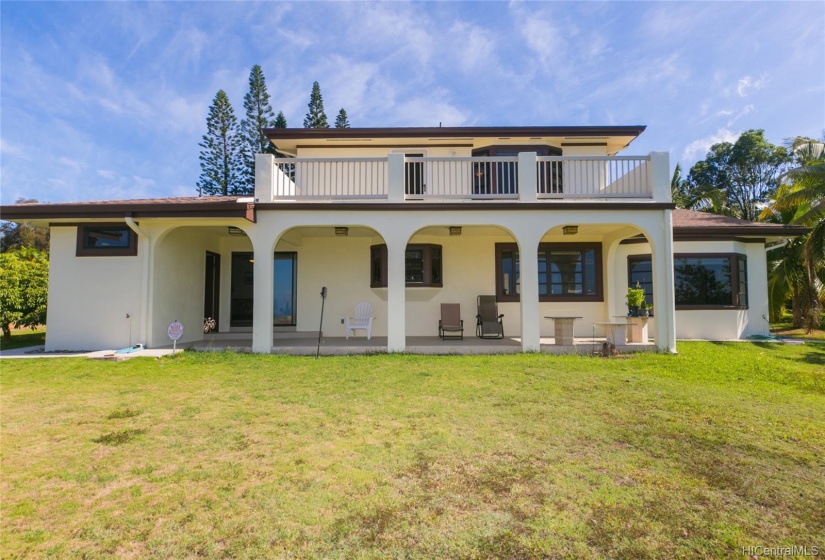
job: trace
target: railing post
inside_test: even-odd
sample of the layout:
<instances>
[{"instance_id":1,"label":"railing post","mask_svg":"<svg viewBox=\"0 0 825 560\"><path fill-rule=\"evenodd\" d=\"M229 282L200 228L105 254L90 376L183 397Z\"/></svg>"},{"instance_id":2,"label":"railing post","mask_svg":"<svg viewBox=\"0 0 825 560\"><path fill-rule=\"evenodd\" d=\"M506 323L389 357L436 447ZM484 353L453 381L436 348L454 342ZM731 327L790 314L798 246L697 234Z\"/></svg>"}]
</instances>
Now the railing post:
<instances>
[{"instance_id":1,"label":"railing post","mask_svg":"<svg viewBox=\"0 0 825 560\"><path fill-rule=\"evenodd\" d=\"M388 202L404 202L405 198L405 154L388 154Z\"/></svg>"},{"instance_id":2,"label":"railing post","mask_svg":"<svg viewBox=\"0 0 825 560\"><path fill-rule=\"evenodd\" d=\"M650 167L649 180L652 182L650 186L653 200L660 202L672 202L669 152L650 152Z\"/></svg>"},{"instance_id":3,"label":"railing post","mask_svg":"<svg viewBox=\"0 0 825 560\"><path fill-rule=\"evenodd\" d=\"M254 193L255 199L259 202L272 202L274 198L274 157L272 154L255 154L255 180Z\"/></svg>"},{"instance_id":4,"label":"railing post","mask_svg":"<svg viewBox=\"0 0 825 560\"><path fill-rule=\"evenodd\" d=\"M534 152L520 152L518 155L518 189L520 202L532 202L537 200L537 154Z\"/></svg>"}]
</instances>

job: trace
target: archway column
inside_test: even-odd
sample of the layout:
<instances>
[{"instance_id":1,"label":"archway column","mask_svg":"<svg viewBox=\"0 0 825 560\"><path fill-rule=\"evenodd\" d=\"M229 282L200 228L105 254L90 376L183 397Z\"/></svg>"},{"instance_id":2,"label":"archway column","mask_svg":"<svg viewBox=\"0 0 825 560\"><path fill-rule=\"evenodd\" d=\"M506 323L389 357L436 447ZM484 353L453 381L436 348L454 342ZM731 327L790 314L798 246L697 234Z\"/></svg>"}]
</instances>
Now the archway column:
<instances>
[{"instance_id":1,"label":"archway column","mask_svg":"<svg viewBox=\"0 0 825 560\"><path fill-rule=\"evenodd\" d=\"M514 231L519 250L520 260L519 266L520 290L521 328L522 352L537 352L541 351L540 340L540 317L538 279L538 247L545 230L545 226L537 227L522 230Z\"/></svg>"},{"instance_id":2,"label":"archway column","mask_svg":"<svg viewBox=\"0 0 825 560\"><path fill-rule=\"evenodd\" d=\"M252 243L254 259L253 268L254 279L253 288L253 299L254 303L253 316L252 349L254 353L270 354L273 341L274 271L274 240L279 237L280 232L268 232L265 227L249 233L249 237Z\"/></svg>"},{"instance_id":3,"label":"archway column","mask_svg":"<svg viewBox=\"0 0 825 560\"><path fill-rule=\"evenodd\" d=\"M661 219L659 235L649 238L652 256L654 303L654 310L656 321L656 344L659 350L676 354L675 317L675 298L672 224L672 210L664 210Z\"/></svg>"},{"instance_id":4,"label":"archway column","mask_svg":"<svg viewBox=\"0 0 825 560\"><path fill-rule=\"evenodd\" d=\"M406 347L406 291L405 262L406 240L396 239L389 239L385 238L387 245L387 336L387 352L404 352Z\"/></svg>"}]
</instances>

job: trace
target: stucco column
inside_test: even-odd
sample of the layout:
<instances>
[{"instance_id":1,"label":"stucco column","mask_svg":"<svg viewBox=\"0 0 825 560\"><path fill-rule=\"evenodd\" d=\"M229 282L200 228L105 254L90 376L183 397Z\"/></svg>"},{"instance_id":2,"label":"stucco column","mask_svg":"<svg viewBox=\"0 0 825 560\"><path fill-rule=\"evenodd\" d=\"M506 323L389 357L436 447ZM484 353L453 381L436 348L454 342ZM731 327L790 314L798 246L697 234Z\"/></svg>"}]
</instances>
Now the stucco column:
<instances>
[{"instance_id":1,"label":"stucco column","mask_svg":"<svg viewBox=\"0 0 825 560\"><path fill-rule=\"evenodd\" d=\"M650 170L649 179L651 183L650 187L653 199L658 202L671 202L671 181L669 157L669 152L650 152Z\"/></svg>"},{"instance_id":2,"label":"stucco column","mask_svg":"<svg viewBox=\"0 0 825 560\"><path fill-rule=\"evenodd\" d=\"M253 321L252 351L256 353L270 354L273 340L273 313L274 297L273 293L274 273L274 246L272 237L262 234L257 236L250 236L253 245L254 255L254 263L253 272L254 276L253 295L254 300Z\"/></svg>"},{"instance_id":3,"label":"stucco column","mask_svg":"<svg viewBox=\"0 0 825 560\"><path fill-rule=\"evenodd\" d=\"M654 303L654 310L656 329L655 341L659 350L676 353L675 320L675 302L672 221L671 210L663 210L660 235L654 239L650 239L652 256Z\"/></svg>"},{"instance_id":4,"label":"stucco column","mask_svg":"<svg viewBox=\"0 0 825 560\"><path fill-rule=\"evenodd\" d=\"M387 166L388 174L388 202L393 202L395 203L404 202L405 198L405 155L400 153L389 154Z\"/></svg>"},{"instance_id":5,"label":"stucco column","mask_svg":"<svg viewBox=\"0 0 825 560\"><path fill-rule=\"evenodd\" d=\"M530 231L515 235L519 246L520 264L520 295L522 352L540 352L540 318L538 284L538 245L543 232Z\"/></svg>"},{"instance_id":6,"label":"stucco column","mask_svg":"<svg viewBox=\"0 0 825 560\"><path fill-rule=\"evenodd\" d=\"M275 159L272 154L255 154L254 195L257 202L272 202L274 198L274 165Z\"/></svg>"},{"instance_id":7,"label":"stucco column","mask_svg":"<svg viewBox=\"0 0 825 560\"><path fill-rule=\"evenodd\" d=\"M534 152L520 152L518 155L518 180L519 200L522 202L532 202L537 200L537 154Z\"/></svg>"},{"instance_id":8,"label":"stucco column","mask_svg":"<svg viewBox=\"0 0 825 560\"><path fill-rule=\"evenodd\" d=\"M405 262L406 240L397 239L392 240L385 237L387 248L387 328L388 337L387 344L387 352L404 352L406 345L406 295Z\"/></svg>"}]
</instances>

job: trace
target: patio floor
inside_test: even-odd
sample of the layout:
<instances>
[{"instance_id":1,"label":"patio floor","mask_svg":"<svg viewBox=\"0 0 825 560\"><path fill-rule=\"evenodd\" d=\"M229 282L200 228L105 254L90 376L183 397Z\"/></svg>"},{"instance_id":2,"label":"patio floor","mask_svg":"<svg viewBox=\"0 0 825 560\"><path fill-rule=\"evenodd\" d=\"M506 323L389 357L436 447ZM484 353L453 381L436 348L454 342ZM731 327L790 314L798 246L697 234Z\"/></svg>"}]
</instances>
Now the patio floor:
<instances>
[{"instance_id":1,"label":"patio floor","mask_svg":"<svg viewBox=\"0 0 825 560\"><path fill-rule=\"evenodd\" d=\"M521 352L521 339L517 337L506 337L502 339L480 339L474 336L466 337L462 340L443 340L434 337L406 337L406 352L413 354L513 354ZM383 353L387 352L387 338L375 336L368 340L362 336L348 339L341 337L322 337L320 347L320 355L332 355ZM190 349L198 351L211 351L232 350L250 353L252 340L249 333L216 333L204 336L204 340L186 345ZM295 333L291 336L274 338L271 352L275 354L306 355L314 355L318 347L317 333ZM541 338L541 349L543 353L554 354L590 354L601 349L606 338L576 338L573 345L555 345L555 339L551 338ZM653 351L656 347L653 343L618 346L621 352Z\"/></svg>"}]
</instances>

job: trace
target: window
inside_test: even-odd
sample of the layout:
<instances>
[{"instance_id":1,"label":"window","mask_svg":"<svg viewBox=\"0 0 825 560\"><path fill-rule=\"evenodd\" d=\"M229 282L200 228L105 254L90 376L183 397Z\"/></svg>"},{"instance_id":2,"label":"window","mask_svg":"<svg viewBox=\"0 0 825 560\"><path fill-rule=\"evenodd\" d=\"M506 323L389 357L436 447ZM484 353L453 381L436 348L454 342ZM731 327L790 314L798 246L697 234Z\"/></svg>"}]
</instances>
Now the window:
<instances>
[{"instance_id":1,"label":"window","mask_svg":"<svg viewBox=\"0 0 825 560\"><path fill-rule=\"evenodd\" d=\"M628 257L628 286L636 287L637 285L645 291L645 300L648 305L653 305L653 293L652 264L650 256L640 255L638 256L632 256Z\"/></svg>"},{"instance_id":2,"label":"window","mask_svg":"<svg viewBox=\"0 0 825 560\"><path fill-rule=\"evenodd\" d=\"M80 257L91 256L137 256L137 236L126 224L99 224L78 226L76 256Z\"/></svg>"},{"instance_id":3,"label":"window","mask_svg":"<svg viewBox=\"0 0 825 560\"><path fill-rule=\"evenodd\" d=\"M405 251L405 279L407 287L442 287L442 249L440 245L424 244L410 244ZM387 248L384 244L371 246L371 253L370 286L374 287L387 287Z\"/></svg>"},{"instance_id":4,"label":"window","mask_svg":"<svg viewBox=\"0 0 825 560\"><path fill-rule=\"evenodd\" d=\"M518 194L518 166L516 161L485 161L473 163L473 193L478 195L495 194ZM491 146L472 151L473 157L489 157L516 158L520 152L535 152L538 156L561 155L562 151L558 148L550 146ZM543 162L538 168L540 188L539 192L551 192L548 185L551 181L549 173L553 173L553 184L554 192L561 192L561 169L558 162Z\"/></svg>"},{"instance_id":5,"label":"window","mask_svg":"<svg viewBox=\"0 0 825 560\"><path fill-rule=\"evenodd\" d=\"M700 309L733 308L748 309L747 265L745 256L738 254L675 254L674 259L674 280L676 309ZM651 304L653 297L651 255L640 255L628 257L628 284L634 287L637 281L645 289L646 301Z\"/></svg>"},{"instance_id":6,"label":"window","mask_svg":"<svg viewBox=\"0 0 825 560\"><path fill-rule=\"evenodd\" d=\"M601 245L597 243L547 243L540 244L537 255L539 301L603 301L601 262ZM498 301L519 301L520 289L520 272L518 248L516 244L500 243L496 245L496 293Z\"/></svg>"}]
</instances>

